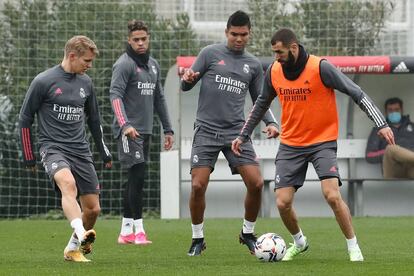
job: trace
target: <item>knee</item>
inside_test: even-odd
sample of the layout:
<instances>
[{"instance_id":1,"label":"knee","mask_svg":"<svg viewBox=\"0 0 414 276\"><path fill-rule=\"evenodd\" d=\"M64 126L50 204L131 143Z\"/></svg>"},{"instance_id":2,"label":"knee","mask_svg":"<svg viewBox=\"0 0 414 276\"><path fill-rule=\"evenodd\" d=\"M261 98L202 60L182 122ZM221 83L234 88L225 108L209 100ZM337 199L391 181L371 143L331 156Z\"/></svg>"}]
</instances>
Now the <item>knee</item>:
<instances>
[{"instance_id":1,"label":"knee","mask_svg":"<svg viewBox=\"0 0 414 276\"><path fill-rule=\"evenodd\" d=\"M277 198L276 203L277 207L279 211L286 211L291 209L292 207L292 201L287 200L282 198Z\"/></svg>"},{"instance_id":2,"label":"knee","mask_svg":"<svg viewBox=\"0 0 414 276\"><path fill-rule=\"evenodd\" d=\"M65 178L67 179L60 180L60 183L58 183L59 188L62 194L62 196L66 196L75 197L77 196L77 191L76 184L75 180L70 178Z\"/></svg>"},{"instance_id":3,"label":"knee","mask_svg":"<svg viewBox=\"0 0 414 276\"><path fill-rule=\"evenodd\" d=\"M325 199L330 206L335 207L339 206L340 202L341 204L341 200L342 200L339 192L329 192L324 194Z\"/></svg>"},{"instance_id":4,"label":"knee","mask_svg":"<svg viewBox=\"0 0 414 276\"><path fill-rule=\"evenodd\" d=\"M203 181L193 180L192 185L192 194L197 197L199 196L203 196L205 194L207 183L201 182Z\"/></svg>"},{"instance_id":5,"label":"knee","mask_svg":"<svg viewBox=\"0 0 414 276\"><path fill-rule=\"evenodd\" d=\"M258 179L258 180L250 182L247 186L250 193L260 193L262 191L264 183L263 184L263 179Z\"/></svg>"},{"instance_id":6,"label":"knee","mask_svg":"<svg viewBox=\"0 0 414 276\"><path fill-rule=\"evenodd\" d=\"M86 217L91 218L97 218L99 215L101 211L101 209L99 205L94 206L89 208L84 209L83 212Z\"/></svg>"}]
</instances>

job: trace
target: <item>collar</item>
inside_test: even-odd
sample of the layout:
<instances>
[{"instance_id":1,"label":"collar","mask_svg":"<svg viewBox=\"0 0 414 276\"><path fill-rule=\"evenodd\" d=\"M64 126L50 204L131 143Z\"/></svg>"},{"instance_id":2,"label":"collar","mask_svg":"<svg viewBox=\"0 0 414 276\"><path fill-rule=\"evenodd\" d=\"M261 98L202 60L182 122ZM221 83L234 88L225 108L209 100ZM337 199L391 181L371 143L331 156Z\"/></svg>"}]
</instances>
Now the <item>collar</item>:
<instances>
[{"instance_id":1,"label":"collar","mask_svg":"<svg viewBox=\"0 0 414 276\"><path fill-rule=\"evenodd\" d=\"M138 67L148 69L149 55L149 50L144 54L139 54L134 51L130 44L127 44L126 51L127 55L132 58Z\"/></svg>"},{"instance_id":2,"label":"collar","mask_svg":"<svg viewBox=\"0 0 414 276\"><path fill-rule=\"evenodd\" d=\"M285 78L292 81L297 79L304 69L308 60L309 56L303 46L299 44L299 53L297 61L291 66L282 65L282 67Z\"/></svg>"}]
</instances>

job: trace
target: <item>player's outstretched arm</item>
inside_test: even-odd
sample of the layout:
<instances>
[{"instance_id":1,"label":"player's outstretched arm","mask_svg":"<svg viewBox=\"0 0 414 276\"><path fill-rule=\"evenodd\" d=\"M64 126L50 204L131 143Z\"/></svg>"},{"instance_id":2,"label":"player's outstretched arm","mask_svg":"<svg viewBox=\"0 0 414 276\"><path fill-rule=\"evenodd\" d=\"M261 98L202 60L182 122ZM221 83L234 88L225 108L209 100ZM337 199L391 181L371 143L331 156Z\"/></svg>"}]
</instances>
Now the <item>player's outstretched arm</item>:
<instances>
[{"instance_id":1,"label":"player's outstretched arm","mask_svg":"<svg viewBox=\"0 0 414 276\"><path fill-rule=\"evenodd\" d=\"M333 66L332 64L325 60L322 60L320 64L320 70L321 78L325 86L335 89L351 97L354 101L367 115L375 124L375 125L378 130L384 128L389 127L383 115L375 104L367 94L356 84L345 75Z\"/></svg>"},{"instance_id":2,"label":"player's outstretched arm","mask_svg":"<svg viewBox=\"0 0 414 276\"><path fill-rule=\"evenodd\" d=\"M390 127L386 126L388 127L381 128L378 132L377 134L381 137L385 139L389 145L395 145L394 135Z\"/></svg>"}]
</instances>

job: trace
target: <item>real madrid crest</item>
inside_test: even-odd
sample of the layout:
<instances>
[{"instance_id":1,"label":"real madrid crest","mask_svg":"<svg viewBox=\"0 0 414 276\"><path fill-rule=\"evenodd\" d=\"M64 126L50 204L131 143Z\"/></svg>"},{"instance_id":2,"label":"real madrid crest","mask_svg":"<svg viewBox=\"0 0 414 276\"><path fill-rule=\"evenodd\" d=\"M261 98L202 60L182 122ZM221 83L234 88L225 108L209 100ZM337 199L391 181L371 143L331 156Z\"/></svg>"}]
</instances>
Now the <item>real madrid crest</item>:
<instances>
[{"instance_id":1,"label":"real madrid crest","mask_svg":"<svg viewBox=\"0 0 414 276\"><path fill-rule=\"evenodd\" d=\"M250 68L248 64L244 64L243 68L243 72L247 73L246 74L250 72Z\"/></svg>"},{"instance_id":2,"label":"real madrid crest","mask_svg":"<svg viewBox=\"0 0 414 276\"><path fill-rule=\"evenodd\" d=\"M85 98L86 97L85 90L82 88L81 87L79 93L81 98Z\"/></svg>"}]
</instances>

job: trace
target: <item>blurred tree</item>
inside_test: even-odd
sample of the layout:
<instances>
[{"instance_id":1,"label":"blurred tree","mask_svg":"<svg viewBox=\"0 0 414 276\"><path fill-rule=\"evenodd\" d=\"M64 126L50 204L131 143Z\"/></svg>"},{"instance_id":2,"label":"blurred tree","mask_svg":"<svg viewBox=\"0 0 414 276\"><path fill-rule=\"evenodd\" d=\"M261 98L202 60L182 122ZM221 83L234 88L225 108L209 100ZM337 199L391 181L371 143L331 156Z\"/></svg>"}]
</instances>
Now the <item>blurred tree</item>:
<instances>
[{"instance_id":1,"label":"blurred tree","mask_svg":"<svg viewBox=\"0 0 414 276\"><path fill-rule=\"evenodd\" d=\"M384 29L386 21L393 9L396 1L382 0L369 1L365 0L345 1L319 1L305 0L298 3L299 8L304 27L304 42L311 53L318 55L343 55L347 56L364 55L368 55L373 52L375 45L378 41L380 33Z\"/></svg>"},{"instance_id":2,"label":"blurred tree","mask_svg":"<svg viewBox=\"0 0 414 276\"><path fill-rule=\"evenodd\" d=\"M269 56L272 54L270 46L271 46L270 41L272 36L276 30L282 27L288 27L296 31L299 38L302 37L302 33L303 27L301 19L297 17L299 13L298 8L292 1L286 0L276 0L272 1L264 0L248 0L248 5L252 26L252 38L249 47L249 51L256 56Z\"/></svg>"},{"instance_id":3,"label":"blurred tree","mask_svg":"<svg viewBox=\"0 0 414 276\"><path fill-rule=\"evenodd\" d=\"M295 31L299 39L312 54L319 55L366 55L372 52L387 19L395 6L395 0L323 0L304 0L300 1L284 0L269 1L265 0L248 0L248 5L251 15L253 27L253 37L250 49L254 54L267 56L271 54L270 47L270 40L274 32L281 27L288 27Z\"/></svg>"}]
</instances>

